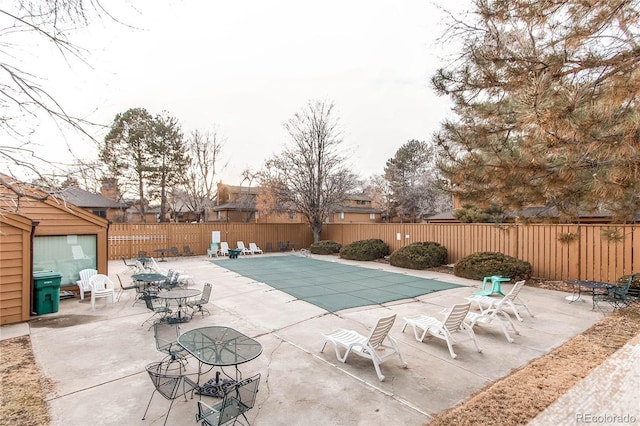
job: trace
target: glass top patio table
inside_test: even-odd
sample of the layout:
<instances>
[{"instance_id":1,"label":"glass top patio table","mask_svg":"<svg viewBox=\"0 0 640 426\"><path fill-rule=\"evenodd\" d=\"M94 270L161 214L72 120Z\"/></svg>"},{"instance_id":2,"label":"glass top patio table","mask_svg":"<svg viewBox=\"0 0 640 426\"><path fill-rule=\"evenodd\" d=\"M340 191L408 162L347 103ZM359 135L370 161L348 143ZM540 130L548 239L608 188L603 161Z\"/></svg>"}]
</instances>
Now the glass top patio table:
<instances>
[{"instance_id":1,"label":"glass top patio table","mask_svg":"<svg viewBox=\"0 0 640 426\"><path fill-rule=\"evenodd\" d=\"M197 289L174 289L172 290L159 292L157 295L158 298L166 300L175 300L177 304L176 312L172 315L169 321L173 320L176 322L186 322L190 320L190 317L187 311L186 300L200 295L201 291Z\"/></svg>"},{"instance_id":2,"label":"glass top patio table","mask_svg":"<svg viewBox=\"0 0 640 426\"><path fill-rule=\"evenodd\" d=\"M133 274L132 273L131 278L136 281L142 281L148 283L163 281L167 280L167 276L157 273L141 273L139 274Z\"/></svg>"},{"instance_id":3,"label":"glass top patio table","mask_svg":"<svg viewBox=\"0 0 640 426\"><path fill-rule=\"evenodd\" d=\"M159 298L168 299L185 299L197 296L201 294L201 291L197 289L175 289L159 293L158 296Z\"/></svg>"},{"instance_id":4,"label":"glass top patio table","mask_svg":"<svg viewBox=\"0 0 640 426\"><path fill-rule=\"evenodd\" d=\"M609 289L615 285L613 284L604 282L587 280L568 280L567 283L573 285L573 294L565 299L569 300L571 304L575 301L580 300L582 293L590 294L592 297L592 309L595 309L595 300L596 296L607 293Z\"/></svg>"},{"instance_id":5,"label":"glass top patio table","mask_svg":"<svg viewBox=\"0 0 640 426\"><path fill-rule=\"evenodd\" d=\"M235 366L253 360L261 354L263 349L260 343L253 339L231 328L222 326L211 326L193 329L180 335L178 339L178 343L197 359L204 364L215 366Z\"/></svg>"}]
</instances>

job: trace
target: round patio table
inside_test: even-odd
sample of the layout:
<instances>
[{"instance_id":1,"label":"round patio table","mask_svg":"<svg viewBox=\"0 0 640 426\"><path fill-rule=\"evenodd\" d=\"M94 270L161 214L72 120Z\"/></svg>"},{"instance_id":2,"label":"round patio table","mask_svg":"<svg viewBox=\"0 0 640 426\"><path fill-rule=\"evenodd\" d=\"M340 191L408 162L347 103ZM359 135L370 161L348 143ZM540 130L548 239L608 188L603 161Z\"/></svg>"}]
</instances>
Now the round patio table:
<instances>
[{"instance_id":1,"label":"round patio table","mask_svg":"<svg viewBox=\"0 0 640 426\"><path fill-rule=\"evenodd\" d=\"M133 280L148 283L152 283L156 282L165 281L167 278L167 276L162 274L156 273L141 273L137 274L132 274L131 276Z\"/></svg>"},{"instance_id":2,"label":"round patio table","mask_svg":"<svg viewBox=\"0 0 640 426\"><path fill-rule=\"evenodd\" d=\"M175 300L177 304L177 308L174 315L169 318L169 322L185 322L189 321L190 317L186 311L186 301L190 298L201 295L201 291L197 289L174 289L172 290L159 292L157 295L158 298L166 300L168 302L171 300Z\"/></svg>"},{"instance_id":3,"label":"round patio table","mask_svg":"<svg viewBox=\"0 0 640 426\"><path fill-rule=\"evenodd\" d=\"M141 273L137 274L131 274L132 279L139 283L142 283L141 289L144 291L148 291L155 283L163 282L167 280L167 276L157 273Z\"/></svg>"},{"instance_id":4,"label":"round patio table","mask_svg":"<svg viewBox=\"0 0 640 426\"><path fill-rule=\"evenodd\" d=\"M198 382L199 384L202 364L221 367L235 366L235 380L220 380L218 372L215 377L207 381L196 393L203 395L222 397L224 393L224 387L238 381L241 377L237 365L248 362L259 356L263 350L261 344L257 341L232 328L223 326L208 326L187 331L178 337L178 344L199 360Z\"/></svg>"}]
</instances>

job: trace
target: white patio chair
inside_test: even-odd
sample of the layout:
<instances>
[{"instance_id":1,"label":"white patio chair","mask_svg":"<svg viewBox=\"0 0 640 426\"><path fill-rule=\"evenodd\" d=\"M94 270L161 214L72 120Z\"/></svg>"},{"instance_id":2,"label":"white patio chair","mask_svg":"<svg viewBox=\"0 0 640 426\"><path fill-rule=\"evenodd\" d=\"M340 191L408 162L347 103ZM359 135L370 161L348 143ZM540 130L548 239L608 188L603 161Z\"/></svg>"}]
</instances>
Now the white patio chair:
<instances>
[{"instance_id":1,"label":"white patio chair","mask_svg":"<svg viewBox=\"0 0 640 426\"><path fill-rule=\"evenodd\" d=\"M468 312L466 316L465 321L469 326L473 327L477 324L481 325L486 324L491 324L494 320L499 324L508 342L511 343L515 340L509 334L508 326L510 327L517 336L519 333L509 314L504 309L506 300L508 300L506 296L500 299L496 299L497 303L488 308L483 309L480 305L480 312Z\"/></svg>"},{"instance_id":2,"label":"white patio chair","mask_svg":"<svg viewBox=\"0 0 640 426\"><path fill-rule=\"evenodd\" d=\"M249 250L251 253L252 254L263 254L263 250L259 248L256 244L256 243L251 242L249 245Z\"/></svg>"},{"instance_id":3,"label":"white patio chair","mask_svg":"<svg viewBox=\"0 0 640 426\"><path fill-rule=\"evenodd\" d=\"M518 311L517 306L523 306L529 315L529 316L534 317L526 304L519 296L520 291L526 282L523 280L515 283L510 292L505 295L502 309L510 311L514 314L519 321L523 321L523 320ZM494 297L477 295L473 295L465 298L473 303L481 309L487 309L495 307L502 300Z\"/></svg>"},{"instance_id":4,"label":"white patio chair","mask_svg":"<svg viewBox=\"0 0 640 426\"><path fill-rule=\"evenodd\" d=\"M453 345L466 340L472 340L474 343L478 352L483 352L478 344L474 333L472 327L464 321L469 311L470 303L456 304L448 311L443 322L433 317L422 315L404 318L405 323L402 328L403 333L407 325L411 325L413 329L416 340L422 342L427 334L446 341L451 357L455 359L457 356L453 349ZM466 335L466 339L456 339L456 335L462 334Z\"/></svg>"},{"instance_id":5,"label":"white patio chair","mask_svg":"<svg viewBox=\"0 0 640 426\"><path fill-rule=\"evenodd\" d=\"M85 299L84 298L85 292L91 291L90 280L91 276L95 275L99 272L95 269L84 269L79 272L79 280L75 282L79 288L79 292L81 300Z\"/></svg>"},{"instance_id":6,"label":"white patio chair","mask_svg":"<svg viewBox=\"0 0 640 426\"><path fill-rule=\"evenodd\" d=\"M379 365L391 357L397 354L399 357L403 368L407 368L407 364L403 359L396 341L388 334L395 320L396 314L386 317L380 318L375 326L371 331L368 337L366 337L353 330L342 329L338 329L328 334L324 335L325 340L320 352L323 352L327 342L333 343L337 359L344 364L348 355L352 352L367 359L371 359L373 363L378 377L380 381L384 381L385 377L381 372ZM344 348L345 353L341 356L339 348ZM382 342L387 339L391 345L386 345Z\"/></svg>"},{"instance_id":7,"label":"white patio chair","mask_svg":"<svg viewBox=\"0 0 640 426\"><path fill-rule=\"evenodd\" d=\"M243 241L237 241L237 246L236 250L241 250L241 254L245 255L246 254L252 254L250 250L246 248Z\"/></svg>"},{"instance_id":8,"label":"white patio chair","mask_svg":"<svg viewBox=\"0 0 640 426\"><path fill-rule=\"evenodd\" d=\"M168 270L164 269L160 267L155 259L156 258L151 257L151 264L150 269L155 272L159 274L166 275L168 274Z\"/></svg>"},{"instance_id":9,"label":"white patio chair","mask_svg":"<svg viewBox=\"0 0 640 426\"><path fill-rule=\"evenodd\" d=\"M93 311L95 308L95 300L99 298L110 298L111 304L113 304L115 299L115 294L114 283L110 280L108 276L101 274L98 274L91 276L90 280L91 292L91 306Z\"/></svg>"},{"instance_id":10,"label":"white patio chair","mask_svg":"<svg viewBox=\"0 0 640 426\"><path fill-rule=\"evenodd\" d=\"M220 245L220 255L223 256L228 256L229 254L229 247L227 242L221 242Z\"/></svg>"}]
</instances>

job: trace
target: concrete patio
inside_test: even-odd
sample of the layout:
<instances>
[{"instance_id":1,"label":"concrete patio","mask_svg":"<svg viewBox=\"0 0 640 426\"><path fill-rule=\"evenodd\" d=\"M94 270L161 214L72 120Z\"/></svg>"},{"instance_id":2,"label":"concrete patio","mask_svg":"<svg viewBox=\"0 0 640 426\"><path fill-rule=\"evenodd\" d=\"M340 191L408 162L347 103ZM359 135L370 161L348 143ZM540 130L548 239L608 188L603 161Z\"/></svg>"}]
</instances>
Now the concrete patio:
<instances>
[{"instance_id":1,"label":"concrete patio","mask_svg":"<svg viewBox=\"0 0 640 426\"><path fill-rule=\"evenodd\" d=\"M464 286L411 299L331 313L213 264L205 257L169 258L161 267L186 270L200 290L206 281L213 285L209 316L198 316L180 326L182 331L209 325L229 326L259 341L264 351L258 358L238 367L245 378L258 372L262 375L256 406L247 416L253 425L420 425L428 423L432 416L463 401L488 384L527 364L585 330L602 317L600 312L592 311L590 302L567 303L563 293L526 287L520 293L536 317L523 316L525 321L516 323L520 333L512 344L508 343L498 325L476 327L475 331L483 353L478 353L470 341L455 346L458 359L451 359L445 341L433 339L417 342L409 328L402 334L402 317L421 313L438 316L441 310L461 301L479 288L480 282L428 271L413 271L373 262L347 262L332 256L313 256L317 259L342 262L460 284ZM155 348L153 332L140 325L151 315L142 303L133 304L135 292L131 289L113 306L98 300L96 310L92 312L88 298L81 302L78 298L61 301L58 313L36 317L28 323L2 327L2 338L29 333L37 362L45 375L55 383L55 390L48 398L54 425L108 424L113 425L157 425L163 423L170 402L155 394L145 421L141 419L154 387L145 370L146 365L164 358ZM397 318L391 333L398 341L408 368L403 370L397 357L381 364L386 381L379 382L371 361L352 355L344 365L336 360L332 344L321 354L322 334L338 328L350 328L366 335L378 318L396 312ZM193 400L175 400L167 424L194 424L198 394ZM127 278L122 261L110 261L109 274L117 285L116 273ZM189 370L197 369L197 360L190 359ZM235 262L251 261L249 256L240 256ZM288 253L261 256L296 255ZM214 398L202 397L214 403Z\"/></svg>"}]
</instances>

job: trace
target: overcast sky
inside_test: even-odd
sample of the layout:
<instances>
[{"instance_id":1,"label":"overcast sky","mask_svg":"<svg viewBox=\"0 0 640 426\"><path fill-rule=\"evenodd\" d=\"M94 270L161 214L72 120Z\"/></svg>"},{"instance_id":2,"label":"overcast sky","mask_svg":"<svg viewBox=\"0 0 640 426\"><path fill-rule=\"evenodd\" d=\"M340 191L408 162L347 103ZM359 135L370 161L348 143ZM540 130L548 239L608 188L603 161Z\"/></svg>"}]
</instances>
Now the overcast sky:
<instances>
[{"instance_id":1,"label":"overcast sky","mask_svg":"<svg viewBox=\"0 0 640 426\"><path fill-rule=\"evenodd\" d=\"M436 39L443 31L443 13L431 2L414 0L236 1L136 0L135 5L110 9L119 19L140 28L135 30L110 22L96 22L72 39L87 49L88 66L73 60L67 63L59 60L55 52L39 51L35 55L47 77L43 84L70 113L83 116L95 122L110 123L116 114L134 107L142 107L155 114L165 110L178 119L185 133L197 129L203 131L216 129L226 140L222 160L230 165L218 177L227 183L238 185L242 169L259 170L265 159L282 150L289 137L281 125L303 108L309 100L318 99L332 101L343 132L344 147L348 150L354 170L363 177L382 173L385 163L403 143L411 139L428 140L449 111L449 99L436 97L428 82L435 69L443 64L442 54L452 47L437 44ZM89 143L66 131L64 137L45 123L32 139L46 146L52 160L69 161L68 143L79 157L88 158L97 154Z\"/></svg>"}]
</instances>

